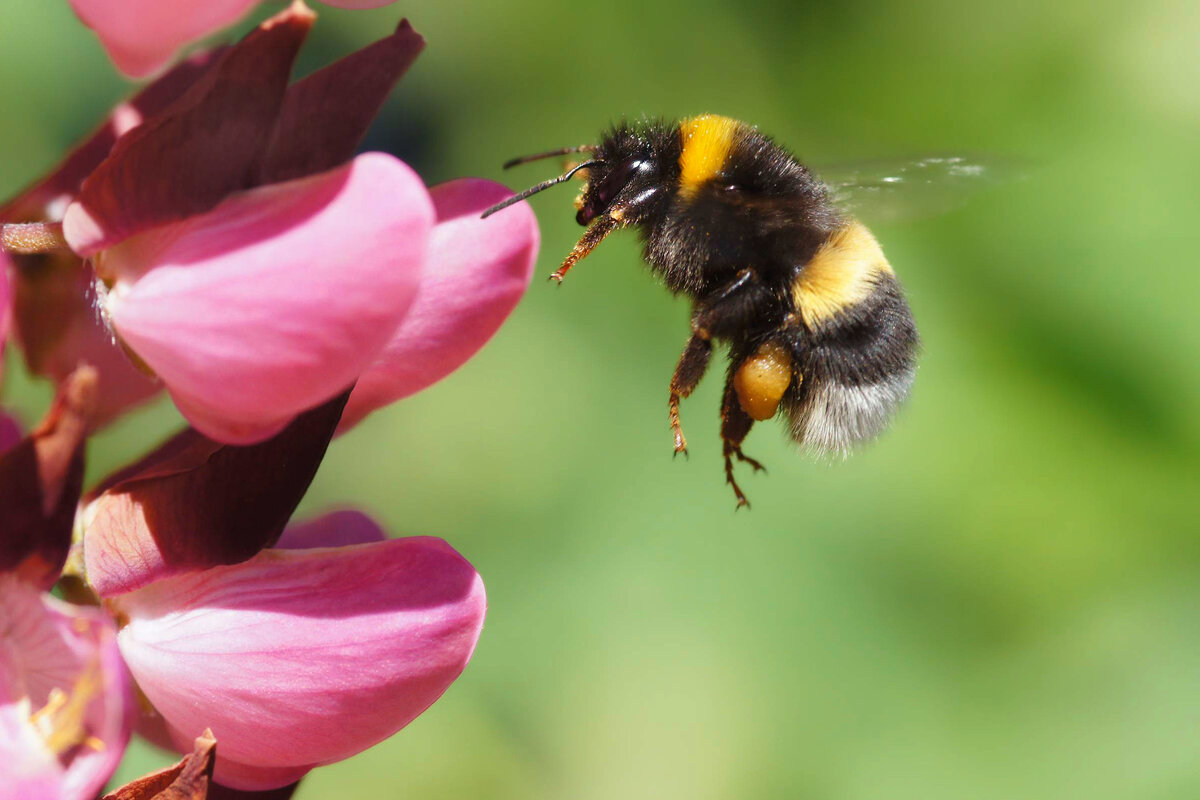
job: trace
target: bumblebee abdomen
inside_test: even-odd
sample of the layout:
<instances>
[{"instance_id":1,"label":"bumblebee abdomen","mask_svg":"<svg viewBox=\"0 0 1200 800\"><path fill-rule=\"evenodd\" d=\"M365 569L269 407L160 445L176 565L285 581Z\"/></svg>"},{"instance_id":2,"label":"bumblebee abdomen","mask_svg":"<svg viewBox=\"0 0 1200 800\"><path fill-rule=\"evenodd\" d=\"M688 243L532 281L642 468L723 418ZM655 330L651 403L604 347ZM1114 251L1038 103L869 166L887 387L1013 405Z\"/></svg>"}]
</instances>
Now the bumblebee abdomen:
<instances>
[{"instance_id":1,"label":"bumblebee abdomen","mask_svg":"<svg viewBox=\"0 0 1200 800\"><path fill-rule=\"evenodd\" d=\"M914 376L918 337L912 315L898 283L877 242L864 226L853 221L826 242L797 276L792 286L792 299L803 324L792 330L793 346L799 357L797 367L803 380L797 383L783 402L791 422L792 438L817 451L844 453L881 432L910 391Z\"/></svg>"}]
</instances>

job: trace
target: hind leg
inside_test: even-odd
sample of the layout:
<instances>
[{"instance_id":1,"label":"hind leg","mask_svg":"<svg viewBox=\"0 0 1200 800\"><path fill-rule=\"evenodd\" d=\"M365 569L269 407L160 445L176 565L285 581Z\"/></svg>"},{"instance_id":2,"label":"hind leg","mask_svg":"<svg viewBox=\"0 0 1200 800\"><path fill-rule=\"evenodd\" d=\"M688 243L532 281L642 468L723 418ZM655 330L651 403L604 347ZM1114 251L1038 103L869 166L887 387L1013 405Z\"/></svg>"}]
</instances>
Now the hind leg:
<instances>
[{"instance_id":1,"label":"hind leg","mask_svg":"<svg viewBox=\"0 0 1200 800\"><path fill-rule=\"evenodd\" d=\"M749 464L755 472L766 469L761 463L743 453L742 443L754 424L754 420L741 408L731 377L727 382L721 412L721 435L723 442L723 453L727 483L731 486L737 499L737 507L749 506L749 502L733 475L733 458Z\"/></svg>"}]
</instances>

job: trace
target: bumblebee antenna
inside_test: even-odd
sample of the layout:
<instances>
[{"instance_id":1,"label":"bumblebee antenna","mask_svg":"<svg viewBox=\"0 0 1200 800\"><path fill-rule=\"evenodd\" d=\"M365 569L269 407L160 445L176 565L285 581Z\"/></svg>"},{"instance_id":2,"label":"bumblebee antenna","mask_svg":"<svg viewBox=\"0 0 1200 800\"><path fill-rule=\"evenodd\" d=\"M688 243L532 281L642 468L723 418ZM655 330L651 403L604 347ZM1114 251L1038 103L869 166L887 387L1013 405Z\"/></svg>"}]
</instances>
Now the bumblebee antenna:
<instances>
[{"instance_id":1,"label":"bumblebee antenna","mask_svg":"<svg viewBox=\"0 0 1200 800\"><path fill-rule=\"evenodd\" d=\"M570 179L577 171L603 163L597 159L577 165L560 176L537 184L524 191L509 198L483 212L480 218L485 218L507 207L523 200L539 192Z\"/></svg>"},{"instance_id":2,"label":"bumblebee antenna","mask_svg":"<svg viewBox=\"0 0 1200 800\"><path fill-rule=\"evenodd\" d=\"M586 145L572 146L564 147L540 153L519 157L511 159L503 164L503 169L508 169L518 165L548 158L582 152L593 153L598 149L596 145L584 144Z\"/></svg>"}]
</instances>

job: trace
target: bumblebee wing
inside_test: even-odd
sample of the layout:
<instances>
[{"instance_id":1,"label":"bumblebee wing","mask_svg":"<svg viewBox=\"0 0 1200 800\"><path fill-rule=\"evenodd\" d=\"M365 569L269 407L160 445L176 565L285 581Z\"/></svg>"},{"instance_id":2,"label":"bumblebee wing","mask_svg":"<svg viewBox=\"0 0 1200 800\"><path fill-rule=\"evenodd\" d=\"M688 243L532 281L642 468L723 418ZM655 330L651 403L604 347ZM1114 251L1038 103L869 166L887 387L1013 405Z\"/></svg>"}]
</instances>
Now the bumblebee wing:
<instances>
[{"instance_id":1,"label":"bumblebee wing","mask_svg":"<svg viewBox=\"0 0 1200 800\"><path fill-rule=\"evenodd\" d=\"M823 246L801 272L791 290L800 319L786 330L799 377L784 396L783 408L789 420L791 437L811 450L822 453L847 454L857 444L881 434L909 392L915 375L915 361L919 342L914 320L899 284L873 236L861 224L851 223Z\"/></svg>"},{"instance_id":2,"label":"bumblebee wing","mask_svg":"<svg viewBox=\"0 0 1200 800\"><path fill-rule=\"evenodd\" d=\"M990 156L934 155L920 158L893 160L875 160L814 169L828 188L835 203L854 216L872 222L898 222L937 216L960 208L979 192L998 184L1020 179L1028 168L1016 159Z\"/></svg>"}]
</instances>

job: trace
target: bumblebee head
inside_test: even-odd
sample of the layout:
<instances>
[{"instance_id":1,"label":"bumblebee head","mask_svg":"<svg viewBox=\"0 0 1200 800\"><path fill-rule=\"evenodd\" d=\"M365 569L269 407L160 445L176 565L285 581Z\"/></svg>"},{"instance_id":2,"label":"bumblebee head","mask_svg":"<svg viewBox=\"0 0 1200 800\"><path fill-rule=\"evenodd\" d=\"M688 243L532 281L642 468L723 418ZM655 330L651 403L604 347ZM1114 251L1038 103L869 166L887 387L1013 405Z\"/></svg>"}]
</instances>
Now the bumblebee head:
<instances>
[{"instance_id":1,"label":"bumblebee head","mask_svg":"<svg viewBox=\"0 0 1200 800\"><path fill-rule=\"evenodd\" d=\"M609 233L619 228L645 222L666 208L672 191L678 180L680 143L677 129L658 124L648 123L637 127L622 125L605 134L598 145L583 145L563 148L513 159L505 164L505 168L532 161L576 153L588 153L588 160L573 166L561 175L535 185L486 210L482 216L487 217L513 204L580 174L586 181L577 203L576 221L588 229L559 269L550 277L560 281L570 267L588 253Z\"/></svg>"},{"instance_id":2,"label":"bumblebee head","mask_svg":"<svg viewBox=\"0 0 1200 800\"><path fill-rule=\"evenodd\" d=\"M484 217L579 174L586 182L577 201L577 223L586 226L604 216L621 226L639 223L661 208L678 173L678 136L659 125L628 126L623 124L603 135L599 144L567 147L513 159L505 164L505 168L537 160L577 153L588 153L589 159L573 166L561 175L536 185L487 210Z\"/></svg>"},{"instance_id":3,"label":"bumblebee head","mask_svg":"<svg viewBox=\"0 0 1200 800\"><path fill-rule=\"evenodd\" d=\"M607 134L595 151L594 163L586 168L585 178L587 182L581 195L576 220L581 225L590 225L597 217L608 215L622 225L637 224L653 214L665 198L670 176L666 174L674 164L664 160L662 149L650 136L627 127L621 127Z\"/></svg>"}]
</instances>

